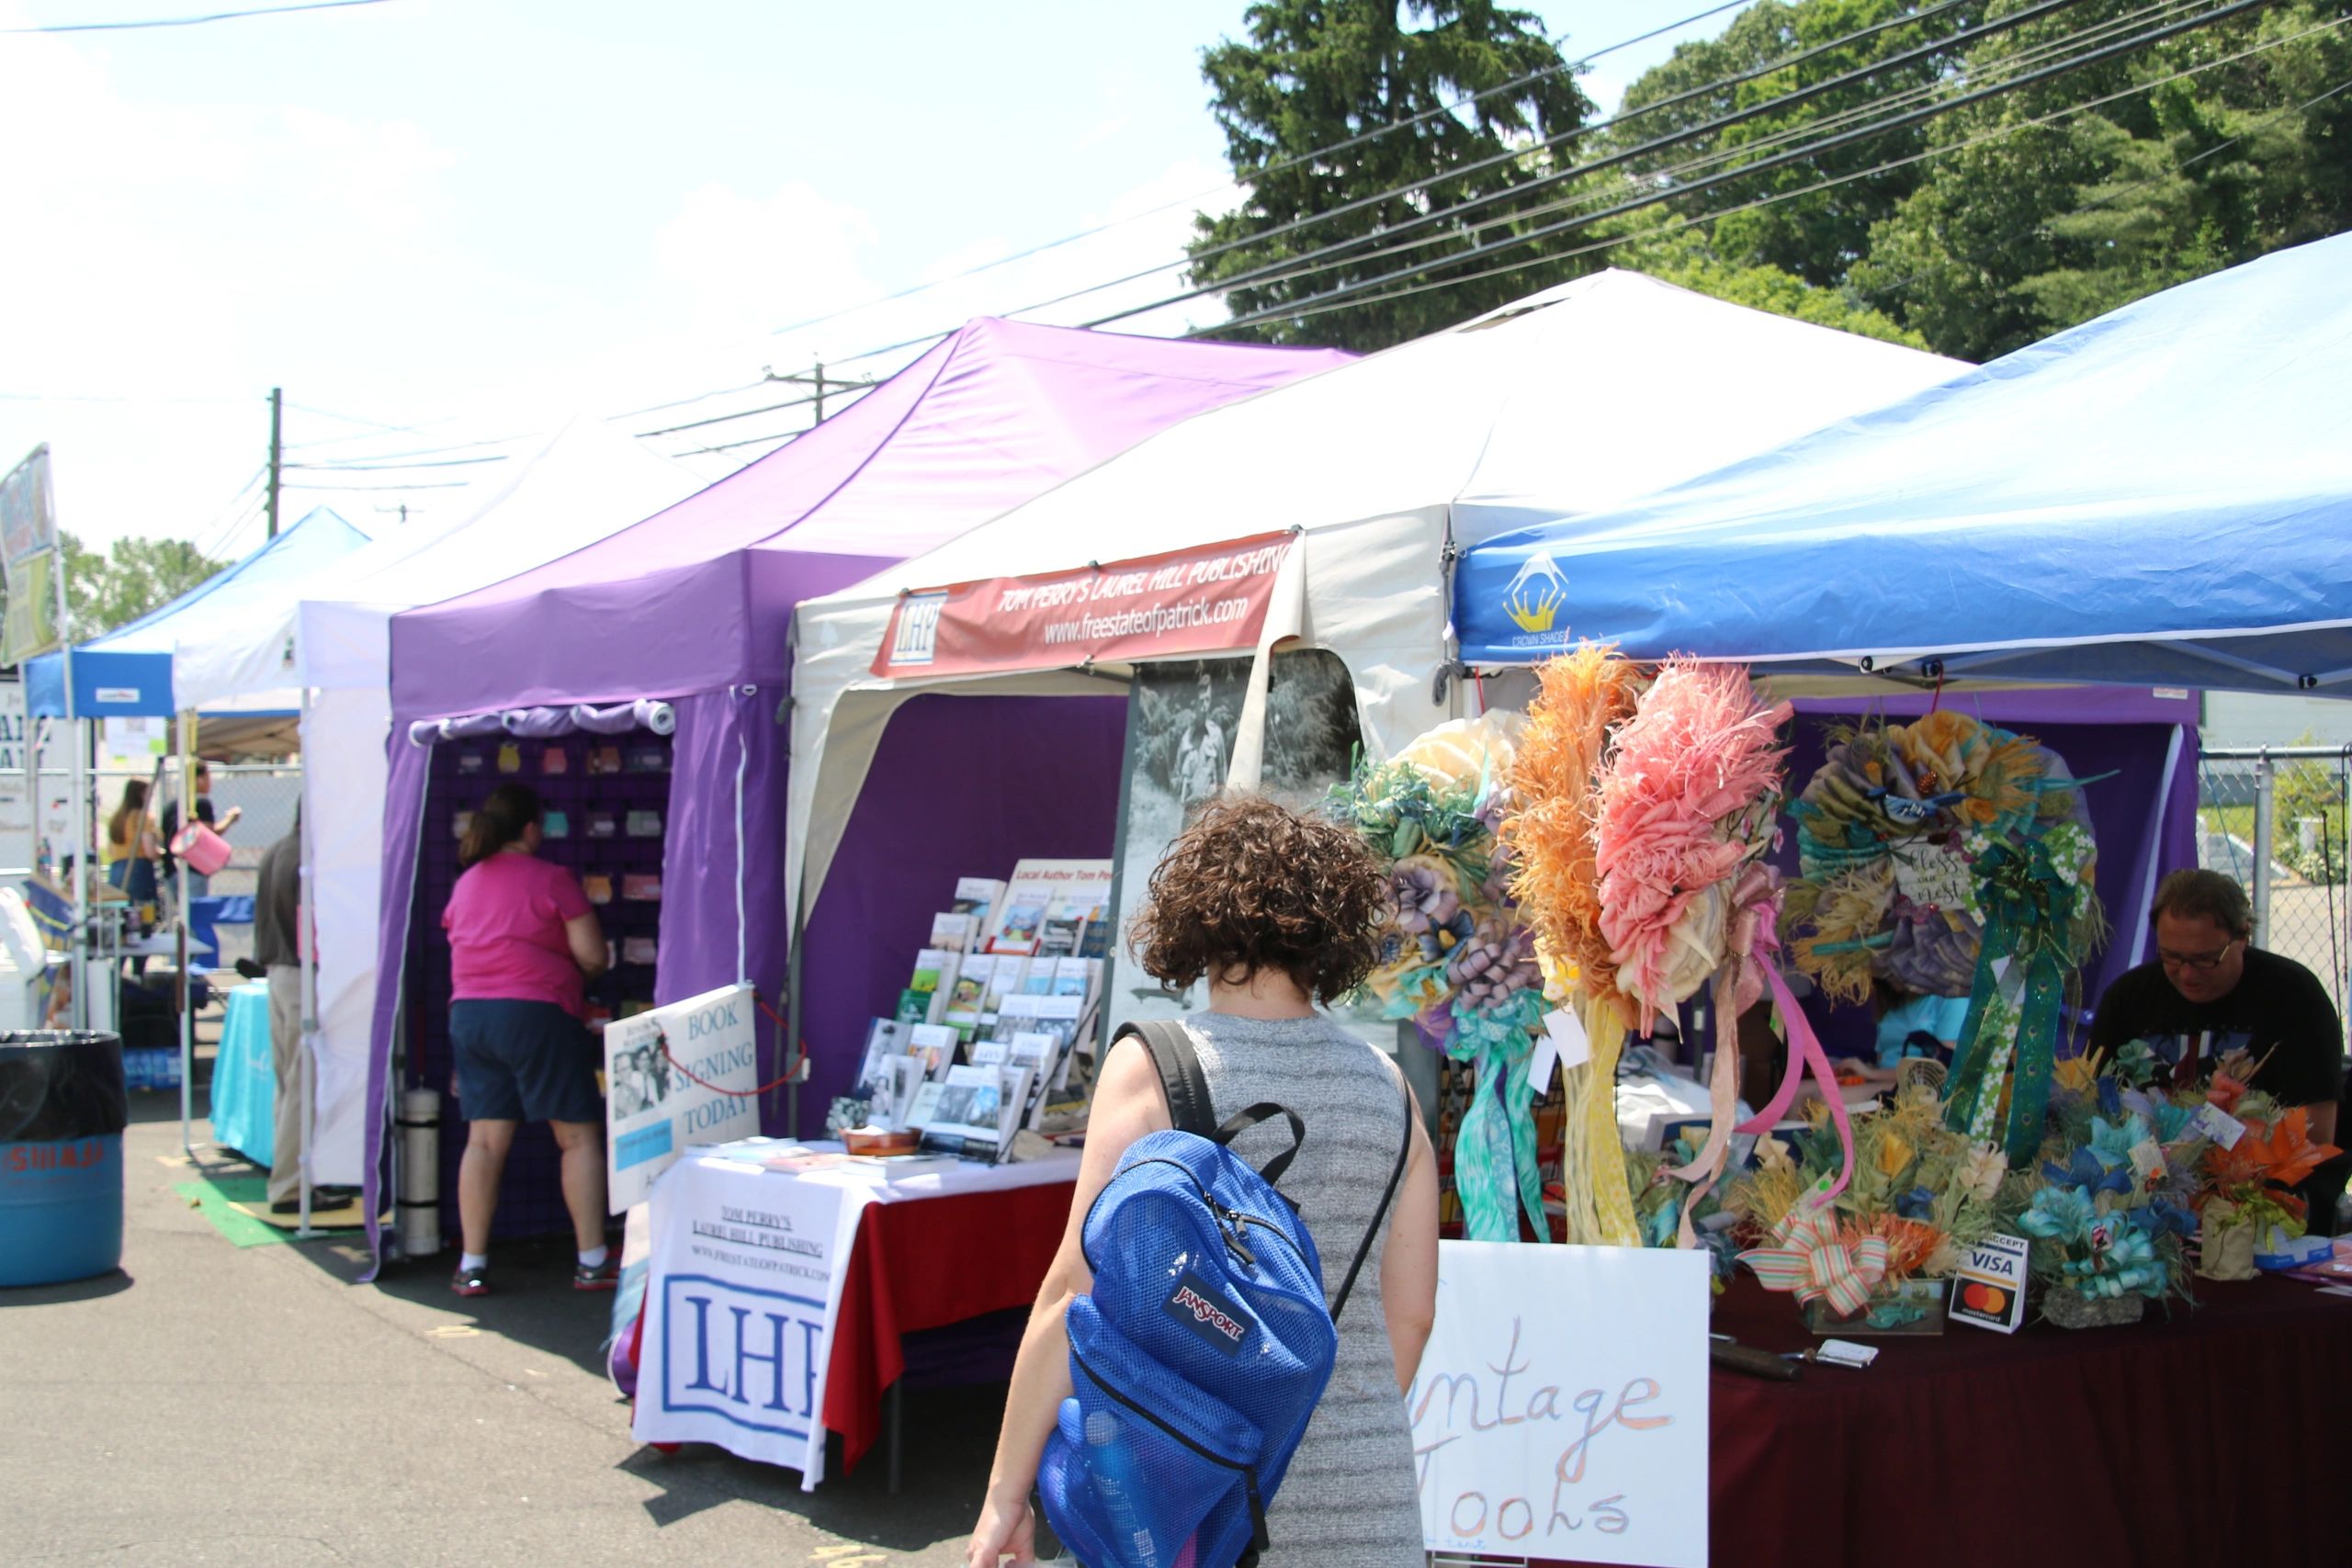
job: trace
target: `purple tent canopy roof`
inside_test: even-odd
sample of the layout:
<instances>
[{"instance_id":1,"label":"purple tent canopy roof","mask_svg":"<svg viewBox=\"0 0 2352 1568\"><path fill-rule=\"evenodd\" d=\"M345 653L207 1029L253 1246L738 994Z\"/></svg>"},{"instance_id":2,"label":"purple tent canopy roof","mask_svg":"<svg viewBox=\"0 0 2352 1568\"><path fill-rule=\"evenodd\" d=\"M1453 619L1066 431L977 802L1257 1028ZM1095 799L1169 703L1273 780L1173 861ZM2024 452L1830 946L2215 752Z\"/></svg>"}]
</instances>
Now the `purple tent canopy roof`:
<instances>
[{"instance_id":1,"label":"purple tent canopy roof","mask_svg":"<svg viewBox=\"0 0 2352 1568\"><path fill-rule=\"evenodd\" d=\"M407 718L534 705L668 696L783 677L788 610L802 598L849 585L895 561L933 547L1186 418L1345 363L1344 353L1143 338L982 318L968 323L842 413L734 474L645 521L512 580L393 618L393 708Z\"/></svg>"}]
</instances>

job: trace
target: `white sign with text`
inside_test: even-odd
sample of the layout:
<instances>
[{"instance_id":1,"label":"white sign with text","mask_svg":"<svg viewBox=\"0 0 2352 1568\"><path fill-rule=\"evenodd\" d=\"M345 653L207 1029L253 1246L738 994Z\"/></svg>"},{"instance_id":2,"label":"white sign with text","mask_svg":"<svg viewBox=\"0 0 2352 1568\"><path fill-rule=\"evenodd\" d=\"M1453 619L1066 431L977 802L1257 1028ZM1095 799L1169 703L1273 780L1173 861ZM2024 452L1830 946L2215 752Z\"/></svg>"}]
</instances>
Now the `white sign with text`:
<instances>
[{"instance_id":1,"label":"white sign with text","mask_svg":"<svg viewBox=\"0 0 2352 1568\"><path fill-rule=\"evenodd\" d=\"M1703 1568L1708 1546L1708 1257L1684 1250L1442 1242L1435 1328L1408 1396L1426 1547L1437 1551L1678 1568Z\"/></svg>"},{"instance_id":2,"label":"white sign with text","mask_svg":"<svg viewBox=\"0 0 2352 1568\"><path fill-rule=\"evenodd\" d=\"M804 1490L814 1490L825 1472L824 1386L845 1264L865 1202L835 1183L793 1179L718 1157L687 1160L657 1187L650 1207L652 1247L632 1433L640 1442L712 1442L741 1457L799 1471Z\"/></svg>"},{"instance_id":3,"label":"white sign with text","mask_svg":"<svg viewBox=\"0 0 2352 1568\"><path fill-rule=\"evenodd\" d=\"M655 1179L691 1145L718 1144L758 1135L756 1010L752 987L737 985L607 1023L604 1032L607 1118L608 1208L616 1216L650 1196Z\"/></svg>"}]
</instances>

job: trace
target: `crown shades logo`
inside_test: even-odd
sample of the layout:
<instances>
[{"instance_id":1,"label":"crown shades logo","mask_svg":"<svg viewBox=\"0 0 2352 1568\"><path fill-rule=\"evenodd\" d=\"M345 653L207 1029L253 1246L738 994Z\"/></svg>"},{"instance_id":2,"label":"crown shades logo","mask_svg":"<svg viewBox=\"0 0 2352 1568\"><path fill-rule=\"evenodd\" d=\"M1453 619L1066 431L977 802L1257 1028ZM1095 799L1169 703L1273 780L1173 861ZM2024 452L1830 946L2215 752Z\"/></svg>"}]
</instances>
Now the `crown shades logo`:
<instances>
[{"instance_id":1,"label":"crown shades logo","mask_svg":"<svg viewBox=\"0 0 2352 1568\"><path fill-rule=\"evenodd\" d=\"M1503 610L1510 621L1522 632L1533 634L1554 632L1558 614L1567 596L1568 580L1547 554L1531 555L1512 579L1503 595Z\"/></svg>"}]
</instances>

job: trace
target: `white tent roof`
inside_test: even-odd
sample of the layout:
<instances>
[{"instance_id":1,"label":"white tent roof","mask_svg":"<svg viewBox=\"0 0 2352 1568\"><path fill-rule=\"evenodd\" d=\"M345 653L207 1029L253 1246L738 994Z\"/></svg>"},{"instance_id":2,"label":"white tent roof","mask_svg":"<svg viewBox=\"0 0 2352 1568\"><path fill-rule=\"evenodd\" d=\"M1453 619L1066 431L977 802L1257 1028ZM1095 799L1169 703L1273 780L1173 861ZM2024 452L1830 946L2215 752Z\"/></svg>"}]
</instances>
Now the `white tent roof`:
<instances>
[{"instance_id":1,"label":"white tent roof","mask_svg":"<svg viewBox=\"0 0 2352 1568\"><path fill-rule=\"evenodd\" d=\"M1556 287L1456 327L1186 422L935 550L797 608L791 888L813 899L891 708L943 679L884 681L869 673L899 591L1077 568L1297 528L1305 541L1304 641L1340 655L1356 682L1367 750L1383 756L1448 714L1431 682L1447 655L1446 547L1455 502L1535 492L1587 510L1624 502L1938 384L1968 369L1956 361L1721 302L1640 275L1611 270ZM1052 689L1049 676L1017 678L1026 690Z\"/></svg>"},{"instance_id":2,"label":"white tent roof","mask_svg":"<svg viewBox=\"0 0 2352 1568\"><path fill-rule=\"evenodd\" d=\"M515 468L482 504L446 527L413 526L387 535L306 581L281 604L254 607L233 624L207 623L200 638L181 638L174 668L183 706L206 707L248 691L289 687L385 687L389 677L389 619L394 613L466 593L546 563L649 516L701 487L700 478L658 456L596 419L576 417Z\"/></svg>"}]
</instances>

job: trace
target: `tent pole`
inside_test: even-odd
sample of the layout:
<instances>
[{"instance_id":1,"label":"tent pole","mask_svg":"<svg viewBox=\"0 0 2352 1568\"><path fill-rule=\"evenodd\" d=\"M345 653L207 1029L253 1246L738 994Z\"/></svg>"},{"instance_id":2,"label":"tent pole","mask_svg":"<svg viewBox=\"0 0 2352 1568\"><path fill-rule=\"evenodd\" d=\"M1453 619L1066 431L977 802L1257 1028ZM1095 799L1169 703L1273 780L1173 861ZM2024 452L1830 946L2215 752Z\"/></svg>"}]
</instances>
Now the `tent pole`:
<instances>
[{"instance_id":1,"label":"tent pole","mask_svg":"<svg viewBox=\"0 0 2352 1568\"><path fill-rule=\"evenodd\" d=\"M312 874L312 849L309 814L301 812L298 793L298 886L297 954L300 982L296 1071L300 1128L298 1164L300 1219L297 1235L311 1236L311 1148L314 1120L314 1071L312 1044L317 1027L317 996L315 968L315 938L311 923L313 902L309 886ZM311 709L311 687L300 688L298 738L306 729ZM303 760L303 776L307 780L307 759Z\"/></svg>"},{"instance_id":2,"label":"tent pole","mask_svg":"<svg viewBox=\"0 0 2352 1568\"><path fill-rule=\"evenodd\" d=\"M181 1127L183 1156L193 1158L190 1133L192 1112L194 983L190 971L190 949L188 921L189 872L185 855L175 857L177 880L175 920L181 1066ZM185 832L195 820L192 761L197 743L197 715L191 711L181 714L179 728L179 791L181 829Z\"/></svg>"}]
</instances>

